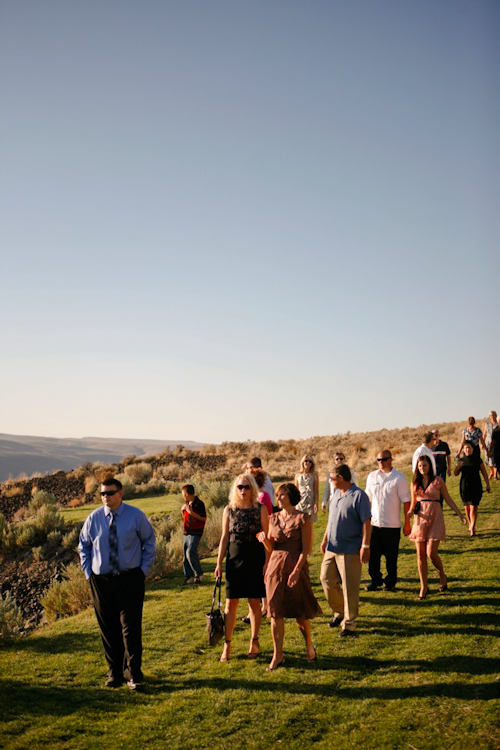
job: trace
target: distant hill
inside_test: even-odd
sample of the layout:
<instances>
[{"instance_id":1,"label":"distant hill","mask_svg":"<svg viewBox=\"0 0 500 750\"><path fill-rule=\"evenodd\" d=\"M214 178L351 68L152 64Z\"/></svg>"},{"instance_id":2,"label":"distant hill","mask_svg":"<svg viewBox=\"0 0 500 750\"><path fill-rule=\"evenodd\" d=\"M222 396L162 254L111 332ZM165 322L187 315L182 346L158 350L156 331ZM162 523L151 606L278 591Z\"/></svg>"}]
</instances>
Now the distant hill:
<instances>
[{"instance_id":1,"label":"distant hill","mask_svg":"<svg viewBox=\"0 0 500 750\"><path fill-rule=\"evenodd\" d=\"M149 440L88 437L80 438L55 438L4 434L0 433L0 482L23 475L29 476L34 473L51 473L59 470L70 471L83 463L100 461L107 463L119 461L126 455L146 456L159 453L167 446L173 448L180 443L190 450L200 450L204 444L191 441L171 440Z\"/></svg>"}]
</instances>

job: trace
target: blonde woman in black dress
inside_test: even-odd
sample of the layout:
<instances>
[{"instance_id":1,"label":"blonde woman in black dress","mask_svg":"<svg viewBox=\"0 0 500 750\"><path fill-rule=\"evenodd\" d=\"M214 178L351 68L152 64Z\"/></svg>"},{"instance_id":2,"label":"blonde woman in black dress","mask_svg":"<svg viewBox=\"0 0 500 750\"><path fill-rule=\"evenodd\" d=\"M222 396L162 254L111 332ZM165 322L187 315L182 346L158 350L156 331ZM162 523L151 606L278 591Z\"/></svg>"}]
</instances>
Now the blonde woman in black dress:
<instances>
[{"instance_id":1,"label":"blonde woman in black dress","mask_svg":"<svg viewBox=\"0 0 500 750\"><path fill-rule=\"evenodd\" d=\"M220 662L229 661L231 654L231 644L237 613L237 609L240 598L247 598L250 609L251 638L249 647L248 658L255 658L260 652L258 639L262 616L261 609L261 600L266 594L264 582L265 548L257 536L261 531L268 535L269 515L267 509L258 501L259 491L253 475L246 473L237 477L230 491L229 502L223 512L222 531L215 574L215 578L221 578L224 558L226 559L225 643Z\"/></svg>"}]
</instances>

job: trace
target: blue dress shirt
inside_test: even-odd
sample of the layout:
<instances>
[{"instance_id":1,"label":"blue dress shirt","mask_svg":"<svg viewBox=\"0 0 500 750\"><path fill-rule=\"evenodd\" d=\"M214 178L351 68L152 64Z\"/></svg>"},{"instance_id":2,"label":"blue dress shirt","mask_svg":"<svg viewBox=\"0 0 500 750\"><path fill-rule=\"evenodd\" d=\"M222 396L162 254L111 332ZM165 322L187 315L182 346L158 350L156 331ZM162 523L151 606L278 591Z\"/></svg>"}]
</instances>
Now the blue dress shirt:
<instances>
[{"instance_id":1,"label":"blue dress shirt","mask_svg":"<svg viewBox=\"0 0 500 750\"><path fill-rule=\"evenodd\" d=\"M107 506L102 506L91 513L86 520L82 529L78 548L81 562L81 566L88 581L92 572L97 575L110 574L109 553L109 529L112 512L115 518L118 542L119 570L123 572L140 566L145 576L149 573L153 565L156 549L155 535L152 526L144 513L137 508L122 502L115 511L111 511Z\"/></svg>"},{"instance_id":2,"label":"blue dress shirt","mask_svg":"<svg viewBox=\"0 0 500 750\"><path fill-rule=\"evenodd\" d=\"M354 484L342 494L339 490L335 490L330 501L327 531L327 551L339 554L358 554L361 548L363 527L364 522L371 518L371 508L369 499L366 493Z\"/></svg>"}]
</instances>

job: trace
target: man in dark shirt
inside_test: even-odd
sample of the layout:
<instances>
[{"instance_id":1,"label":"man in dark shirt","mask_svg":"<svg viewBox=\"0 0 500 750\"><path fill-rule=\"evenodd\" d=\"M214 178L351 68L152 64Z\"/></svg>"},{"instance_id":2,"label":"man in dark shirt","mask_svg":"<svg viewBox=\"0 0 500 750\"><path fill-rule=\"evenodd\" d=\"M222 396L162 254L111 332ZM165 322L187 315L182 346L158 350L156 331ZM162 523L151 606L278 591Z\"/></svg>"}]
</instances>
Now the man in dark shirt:
<instances>
[{"instance_id":1,"label":"man in dark shirt","mask_svg":"<svg viewBox=\"0 0 500 750\"><path fill-rule=\"evenodd\" d=\"M206 521L206 511L204 503L195 495L195 491L193 485L187 484L182 487L182 494L186 503L182 506L184 539L183 558L183 566L185 578L184 584L201 583L203 573L200 562L198 552L198 548L205 525Z\"/></svg>"},{"instance_id":2,"label":"man in dark shirt","mask_svg":"<svg viewBox=\"0 0 500 750\"><path fill-rule=\"evenodd\" d=\"M446 483L446 476L451 476L451 454L449 446L447 443L441 440L439 430L435 429L432 432L434 443L432 448L435 458L437 471L437 475L441 477Z\"/></svg>"}]
</instances>

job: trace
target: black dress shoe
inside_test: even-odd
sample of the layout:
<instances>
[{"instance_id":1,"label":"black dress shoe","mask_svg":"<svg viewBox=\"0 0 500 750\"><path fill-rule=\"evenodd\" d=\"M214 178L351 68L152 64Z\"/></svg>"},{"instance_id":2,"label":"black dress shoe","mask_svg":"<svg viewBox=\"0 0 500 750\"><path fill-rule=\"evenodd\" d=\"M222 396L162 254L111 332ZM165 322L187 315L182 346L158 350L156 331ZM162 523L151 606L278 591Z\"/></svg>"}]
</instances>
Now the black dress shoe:
<instances>
[{"instance_id":1,"label":"black dress shoe","mask_svg":"<svg viewBox=\"0 0 500 750\"><path fill-rule=\"evenodd\" d=\"M105 687L113 688L117 688L123 685L124 681L123 679L117 678L113 676L109 676L106 680L105 685Z\"/></svg>"},{"instance_id":2,"label":"black dress shoe","mask_svg":"<svg viewBox=\"0 0 500 750\"><path fill-rule=\"evenodd\" d=\"M340 637L357 637L357 633L358 632L350 630L344 629L340 631L339 636Z\"/></svg>"},{"instance_id":3,"label":"black dress shoe","mask_svg":"<svg viewBox=\"0 0 500 750\"><path fill-rule=\"evenodd\" d=\"M377 591L379 588L379 586L374 584L373 582L365 586L365 590L368 591Z\"/></svg>"},{"instance_id":4,"label":"black dress shoe","mask_svg":"<svg viewBox=\"0 0 500 750\"><path fill-rule=\"evenodd\" d=\"M332 618L328 624L331 629L340 625L343 619L342 617L332 617Z\"/></svg>"},{"instance_id":5,"label":"black dress shoe","mask_svg":"<svg viewBox=\"0 0 500 750\"><path fill-rule=\"evenodd\" d=\"M396 591L396 587L394 586L389 586L385 585L384 588L384 590L390 592L394 592Z\"/></svg>"}]
</instances>

